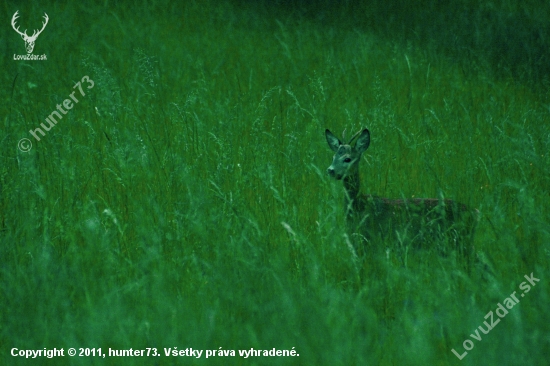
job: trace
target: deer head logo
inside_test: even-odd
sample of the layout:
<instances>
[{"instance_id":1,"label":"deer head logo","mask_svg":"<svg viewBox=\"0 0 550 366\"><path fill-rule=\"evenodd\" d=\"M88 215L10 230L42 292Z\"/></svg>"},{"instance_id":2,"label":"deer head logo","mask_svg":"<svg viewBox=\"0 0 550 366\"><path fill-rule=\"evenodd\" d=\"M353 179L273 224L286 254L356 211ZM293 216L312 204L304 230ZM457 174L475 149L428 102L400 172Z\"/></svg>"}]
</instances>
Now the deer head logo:
<instances>
[{"instance_id":1,"label":"deer head logo","mask_svg":"<svg viewBox=\"0 0 550 366\"><path fill-rule=\"evenodd\" d=\"M42 30L34 30L32 36L28 36L26 33L26 28L24 32L19 31L19 27L16 27L16 20L18 17L18 10L12 17L11 23L12 27L19 34L20 34L25 43L25 47L28 54L32 53L35 45L35 42L37 38L47 25L49 19L47 14L44 15L45 22L43 22Z\"/></svg>"}]
</instances>

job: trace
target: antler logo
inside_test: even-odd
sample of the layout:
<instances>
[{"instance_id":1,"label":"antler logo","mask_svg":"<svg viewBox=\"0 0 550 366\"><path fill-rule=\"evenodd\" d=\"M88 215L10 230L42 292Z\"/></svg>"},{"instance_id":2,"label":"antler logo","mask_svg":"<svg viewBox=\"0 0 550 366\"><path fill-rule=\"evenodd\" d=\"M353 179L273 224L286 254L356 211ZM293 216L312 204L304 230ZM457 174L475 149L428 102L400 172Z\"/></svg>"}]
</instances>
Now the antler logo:
<instances>
[{"instance_id":1,"label":"antler logo","mask_svg":"<svg viewBox=\"0 0 550 366\"><path fill-rule=\"evenodd\" d=\"M11 24L14 30L19 34L20 34L25 43L25 47L28 54L32 53L35 45L35 42L37 38L47 25L49 19L47 14L44 15L45 22L43 22L42 30L34 30L32 36L28 36L26 33L26 28L24 32L19 31L19 27L16 27L16 21L18 17L18 11L16 11L11 20Z\"/></svg>"}]
</instances>

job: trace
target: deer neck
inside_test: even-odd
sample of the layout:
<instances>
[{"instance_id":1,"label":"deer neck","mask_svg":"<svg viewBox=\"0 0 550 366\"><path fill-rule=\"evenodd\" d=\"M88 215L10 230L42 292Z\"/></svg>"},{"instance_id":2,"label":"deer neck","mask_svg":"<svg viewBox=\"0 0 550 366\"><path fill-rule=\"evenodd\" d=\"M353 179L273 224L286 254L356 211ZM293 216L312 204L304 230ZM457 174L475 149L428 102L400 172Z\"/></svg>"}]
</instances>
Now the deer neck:
<instances>
[{"instance_id":1,"label":"deer neck","mask_svg":"<svg viewBox=\"0 0 550 366\"><path fill-rule=\"evenodd\" d=\"M349 208L353 208L360 191L360 180L358 167L353 167L350 174L346 175L344 179L344 185L346 196L346 206Z\"/></svg>"}]
</instances>

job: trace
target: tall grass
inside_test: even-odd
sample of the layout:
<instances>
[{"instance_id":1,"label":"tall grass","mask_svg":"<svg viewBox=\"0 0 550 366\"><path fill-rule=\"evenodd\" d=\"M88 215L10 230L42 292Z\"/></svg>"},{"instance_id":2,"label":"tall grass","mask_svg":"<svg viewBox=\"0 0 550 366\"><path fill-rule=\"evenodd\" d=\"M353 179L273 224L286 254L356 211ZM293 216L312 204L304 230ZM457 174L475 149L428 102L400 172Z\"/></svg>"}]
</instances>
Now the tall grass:
<instances>
[{"instance_id":1,"label":"tall grass","mask_svg":"<svg viewBox=\"0 0 550 366\"><path fill-rule=\"evenodd\" d=\"M0 31L5 57L1 59L2 163L0 167L0 340L2 364L174 364L447 365L545 365L549 355L549 225L550 144L547 84L542 76L547 32L548 6L464 2L441 9L427 0L401 8L345 2L338 6L320 2L277 3L209 1L175 4L161 0L130 8L107 2L82 5L4 4L5 20L18 10L30 30L44 11L51 21L36 42L35 54L47 53L48 61L12 61L10 55L24 53L22 40L7 26ZM389 197L446 196L480 209L482 216L475 242L478 254L491 269L491 276L478 269L469 275L451 258L412 256L394 261L376 257L356 264L344 233L343 188L323 174L332 157L322 134L327 127L334 131L370 129L373 141L361 164L363 191ZM163 356L108 359L76 358L27 360L9 355L12 349L83 348L122 349L156 347ZM481 342L470 337L489 311L494 311L532 272L540 281ZM215 350L266 349L295 349L300 357L220 357L192 360L164 356L164 348ZM86 74L95 84L39 142L30 135ZM518 17L524 20L510 46L502 33L503 25ZM531 52L513 60L507 52L498 60L499 50L517 46L519 42ZM479 26L476 42L452 29ZM463 352L466 338L476 345L461 362L450 350ZM34 144L29 154L17 150L17 142L25 136ZM448 32L435 26L453 18ZM542 36L529 44L528 30ZM491 14L485 21L466 14ZM454 36L461 49L445 42Z\"/></svg>"}]
</instances>

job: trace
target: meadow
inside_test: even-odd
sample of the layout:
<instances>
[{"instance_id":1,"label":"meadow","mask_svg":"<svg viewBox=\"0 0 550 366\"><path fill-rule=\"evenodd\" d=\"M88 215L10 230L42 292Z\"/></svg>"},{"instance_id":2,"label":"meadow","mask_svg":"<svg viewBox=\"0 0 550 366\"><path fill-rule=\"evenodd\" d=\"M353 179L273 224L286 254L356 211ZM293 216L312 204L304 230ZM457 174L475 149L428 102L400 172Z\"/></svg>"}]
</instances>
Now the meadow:
<instances>
[{"instance_id":1,"label":"meadow","mask_svg":"<svg viewBox=\"0 0 550 366\"><path fill-rule=\"evenodd\" d=\"M550 99L550 4L536 1L456 1L451 5L432 0L400 1L194 1L140 0L131 5L114 1L20 3L8 0L2 6L0 77L1 158L0 173L0 365L547 365L550 358ZM455 257L412 253L400 258L374 254L361 263L355 261L345 233L342 184L326 176L332 155L324 136L326 127L338 134L369 128L372 141L360 164L364 192L387 197L442 197L455 199L482 212L474 243L481 265L469 273ZM15 60L13 55L26 54L23 41L9 24L16 9L21 30L39 29L45 12L50 21L35 43L34 54L48 56L44 61ZM158 357L67 357L69 347L108 350L157 348ZM28 131L35 131L73 92L78 101L38 140ZM11 356L14 350L65 349L65 357L29 359ZM295 356L240 356L239 350L294 350ZM175 349L204 350L201 358L165 355ZM19 141L26 137L32 144L30 151L22 151ZM505 314L499 305L513 304Z\"/></svg>"}]
</instances>

